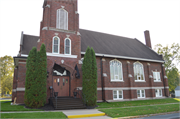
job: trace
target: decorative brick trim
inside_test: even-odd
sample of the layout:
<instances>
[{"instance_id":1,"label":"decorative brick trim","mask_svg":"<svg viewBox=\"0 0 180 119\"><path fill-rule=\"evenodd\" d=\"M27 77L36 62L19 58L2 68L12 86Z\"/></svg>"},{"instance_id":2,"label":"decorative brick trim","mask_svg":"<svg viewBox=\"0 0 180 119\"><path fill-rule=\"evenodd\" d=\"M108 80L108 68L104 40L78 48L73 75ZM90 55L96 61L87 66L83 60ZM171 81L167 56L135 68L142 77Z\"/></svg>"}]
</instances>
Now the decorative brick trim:
<instances>
[{"instance_id":1,"label":"decorative brick trim","mask_svg":"<svg viewBox=\"0 0 180 119\"><path fill-rule=\"evenodd\" d=\"M129 79L130 78L133 77L132 74L128 74Z\"/></svg>"},{"instance_id":2,"label":"decorative brick trim","mask_svg":"<svg viewBox=\"0 0 180 119\"><path fill-rule=\"evenodd\" d=\"M16 89L12 89L12 92L16 92Z\"/></svg>"},{"instance_id":3,"label":"decorative brick trim","mask_svg":"<svg viewBox=\"0 0 180 119\"><path fill-rule=\"evenodd\" d=\"M43 27L42 30L48 30L48 27Z\"/></svg>"}]
</instances>

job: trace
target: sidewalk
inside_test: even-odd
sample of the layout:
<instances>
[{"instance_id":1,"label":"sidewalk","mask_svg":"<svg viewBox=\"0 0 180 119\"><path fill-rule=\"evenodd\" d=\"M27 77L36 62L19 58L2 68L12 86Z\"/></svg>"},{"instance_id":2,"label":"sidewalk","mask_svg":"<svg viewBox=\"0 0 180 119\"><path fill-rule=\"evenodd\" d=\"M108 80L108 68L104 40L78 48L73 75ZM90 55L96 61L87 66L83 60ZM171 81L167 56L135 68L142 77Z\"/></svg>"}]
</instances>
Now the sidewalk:
<instances>
[{"instance_id":1,"label":"sidewalk","mask_svg":"<svg viewBox=\"0 0 180 119\"><path fill-rule=\"evenodd\" d=\"M3 112L0 113L29 113L44 112L44 113L49 112L63 112L68 118L81 119L112 119L112 118L105 115L105 113L101 112L97 109L76 109L72 110L56 110L40 111L19 111ZM124 108L139 107L152 106L156 106L154 105L144 105L142 106L136 106L120 107L114 107L115 109L120 108ZM165 104L155 104L158 105L163 105L176 104L180 104L178 103L167 103ZM134 117L132 116L130 117L122 117L118 119L130 118L137 118L137 116ZM111 109L109 108L99 108L102 109ZM118 118L115 118L113 119L117 119Z\"/></svg>"}]
</instances>

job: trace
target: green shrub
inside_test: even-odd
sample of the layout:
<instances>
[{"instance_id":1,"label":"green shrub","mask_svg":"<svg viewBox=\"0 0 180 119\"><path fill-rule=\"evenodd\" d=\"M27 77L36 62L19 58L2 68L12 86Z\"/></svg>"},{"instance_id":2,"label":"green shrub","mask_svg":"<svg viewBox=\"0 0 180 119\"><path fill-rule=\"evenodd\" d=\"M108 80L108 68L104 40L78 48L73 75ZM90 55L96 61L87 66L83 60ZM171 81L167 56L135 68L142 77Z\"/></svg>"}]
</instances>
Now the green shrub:
<instances>
[{"instance_id":1,"label":"green shrub","mask_svg":"<svg viewBox=\"0 0 180 119\"><path fill-rule=\"evenodd\" d=\"M27 68L26 73L25 89L25 93L24 97L25 101L25 105L29 107L33 107L32 106L34 102L34 90L33 88L35 84L36 75L35 70L36 72L36 64L37 50L34 46L31 51L30 51L27 59L26 68Z\"/></svg>"},{"instance_id":2,"label":"green shrub","mask_svg":"<svg viewBox=\"0 0 180 119\"><path fill-rule=\"evenodd\" d=\"M85 98L85 104L86 102L87 106L94 106L96 105L97 95L97 69L95 53L93 49L88 47L85 54L82 67L83 75L83 81L82 85L83 89L82 90L84 95L83 96L84 100Z\"/></svg>"},{"instance_id":3,"label":"green shrub","mask_svg":"<svg viewBox=\"0 0 180 119\"><path fill-rule=\"evenodd\" d=\"M43 106L46 102L47 90L46 85L47 85L46 81L47 77L47 62L46 49L44 44L42 44L41 47L40 51L37 52L36 48L34 48L30 51L27 62L26 66L27 68L26 74L25 95L25 102L26 106L31 107L35 107L37 108Z\"/></svg>"}]
</instances>

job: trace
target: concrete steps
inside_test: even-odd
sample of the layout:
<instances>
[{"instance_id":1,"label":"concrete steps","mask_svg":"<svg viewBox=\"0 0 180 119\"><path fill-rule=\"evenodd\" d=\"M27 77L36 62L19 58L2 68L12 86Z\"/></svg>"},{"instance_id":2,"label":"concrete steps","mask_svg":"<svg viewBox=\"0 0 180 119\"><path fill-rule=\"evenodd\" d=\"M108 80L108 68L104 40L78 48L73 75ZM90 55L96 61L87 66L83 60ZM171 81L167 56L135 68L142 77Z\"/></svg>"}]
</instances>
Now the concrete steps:
<instances>
[{"instance_id":1,"label":"concrete steps","mask_svg":"<svg viewBox=\"0 0 180 119\"><path fill-rule=\"evenodd\" d=\"M58 97L57 99L53 98L51 98L51 100L53 104L54 109L58 110L62 110L75 109L85 109L86 107L83 103L81 99L77 98L69 97Z\"/></svg>"}]
</instances>

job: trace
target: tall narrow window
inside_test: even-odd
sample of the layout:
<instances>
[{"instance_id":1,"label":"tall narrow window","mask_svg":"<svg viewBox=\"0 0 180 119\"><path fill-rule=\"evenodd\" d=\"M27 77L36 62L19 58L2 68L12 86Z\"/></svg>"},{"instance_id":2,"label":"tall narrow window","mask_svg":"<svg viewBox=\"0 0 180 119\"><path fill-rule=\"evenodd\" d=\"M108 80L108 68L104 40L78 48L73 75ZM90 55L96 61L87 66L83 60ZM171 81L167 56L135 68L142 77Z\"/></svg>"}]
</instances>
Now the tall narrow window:
<instances>
[{"instance_id":1,"label":"tall narrow window","mask_svg":"<svg viewBox=\"0 0 180 119\"><path fill-rule=\"evenodd\" d=\"M57 29L61 29L68 30L68 12L64 9L62 8L57 10L56 23L56 27Z\"/></svg>"},{"instance_id":2,"label":"tall narrow window","mask_svg":"<svg viewBox=\"0 0 180 119\"><path fill-rule=\"evenodd\" d=\"M53 38L53 44L52 49L52 53L59 53L59 49L60 39L56 36L54 37Z\"/></svg>"},{"instance_id":3,"label":"tall narrow window","mask_svg":"<svg viewBox=\"0 0 180 119\"><path fill-rule=\"evenodd\" d=\"M123 77L122 64L120 61L116 60L112 60L111 62L110 60L110 71L111 81L123 81Z\"/></svg>"},{"instance_id":4,"label":"tall narrow window","mask_svg":"<svg viewBox=\"0 0 180 119\"><path fill-rule=\"evenodd\" d=\"M64 49L65 53L66 54L71 54L71 40L68 38L66 38L65 41L65 51Z\"/></svg>"},{"instance_id":5,"label":"tall narrow window","mask_svg":"<svg viewBox=\"0 0 180 119\"><path fill-rule=\"evenodd\" d=\"M144 76L144 72L143 65L141 63L137 62L135 62L133 66L134 68L134 75L135 81L145 81Z\"/></svg>"}]
</instances>

